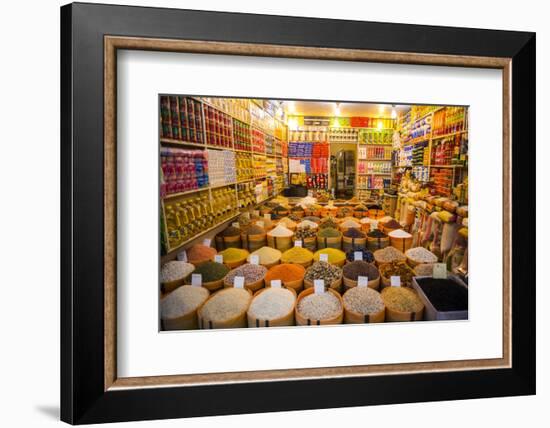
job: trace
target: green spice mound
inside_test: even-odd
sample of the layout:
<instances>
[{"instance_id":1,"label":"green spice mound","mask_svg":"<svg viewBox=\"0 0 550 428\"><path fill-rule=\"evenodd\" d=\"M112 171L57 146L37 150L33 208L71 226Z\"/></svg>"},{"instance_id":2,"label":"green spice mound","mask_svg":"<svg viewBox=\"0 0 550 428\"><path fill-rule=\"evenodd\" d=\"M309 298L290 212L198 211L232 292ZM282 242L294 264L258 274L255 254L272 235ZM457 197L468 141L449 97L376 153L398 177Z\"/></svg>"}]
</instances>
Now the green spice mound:
<instances>
[{"instance_id":1,"label":"green spice mound","mask_svg":"<svg viewBox=\"0 0 550 428\"><path fill-rule=\"evenodd\" d=\"M335 238L341 236L341 232L334 228L330 227L326 227L321 229L318 234L318 237L326 238L335 237Z\"/></svg>"},{"instance_id":2,"label":"green spice mound","mask_svg":"<svg viewBox=\"0 0 550 428\"><path fill-rule=\"evenodd\" d=\"M205 283L216 281L223 279L229 271L230 269L225 266L224 264L211 261L209 261L200 265L195 269L194 273L202 275L202 282Z\"/></svg>"}]
</instances>

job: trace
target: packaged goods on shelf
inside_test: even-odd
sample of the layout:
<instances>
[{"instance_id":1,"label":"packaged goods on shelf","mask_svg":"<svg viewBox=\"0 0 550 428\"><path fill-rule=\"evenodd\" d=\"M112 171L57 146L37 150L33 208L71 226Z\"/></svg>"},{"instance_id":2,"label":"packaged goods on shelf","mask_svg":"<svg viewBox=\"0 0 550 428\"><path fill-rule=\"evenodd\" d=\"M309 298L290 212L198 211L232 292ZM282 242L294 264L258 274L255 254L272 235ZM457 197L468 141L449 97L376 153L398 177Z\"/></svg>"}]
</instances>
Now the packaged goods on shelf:
<instances>
[{"instance_id":1,"label":"packaged goods on shelf","mask_svg":"<svg viewBox=\"0 0 550 428\"><path fill-rule=\"evenodd\" d=\"M191 142L200 144L204 143L203 136L202 107L200 102L190 98L178 96L161 96L160 102L161 106L161 137Z\"/></svg>"},{"instance_id":2,"label":"packaged goods on shelf","mask_svg":"<svg viewBox=\"0 0 550 428\"><path fill-rule=\"evenodd\" d=\"M233 119L233 134L234 148L238 150L251 151L251 131L249 125L240 121L236 119Z\"/></svg>"},{"instance_id":3,"label":"packaged goods on shelf","mask_svg":"<svg viewBox=\"0 0 550 428\"><path fill-rule=\"evenodd\" d=\"M169 195L207 187L209 186L208 164L206 154L203 150L188 150L176 148L171 148L161 147L161 170L162 174L161 187L161 195Z\"/></svg>"},{"instance_id":4,"label":"packaged goods on shelf","mask_svg":"<svg viewBox=\"0 0 550 428\"><path fill-rule=\"evenodd\" d=\"M232 147L232 121L230 116L222 112L217 109L203 103L204 116L206 133L206 143L212 146L225 147Z\"/></svg>"},{"instance_id":5,"label":"packaged goods on shelf","mask_svg":"<svg viewBox=\"0 0 550 428\"><path fill-rule=\"evenodd\" d=\"M386 161L374 161L358 160L357 166L357 170L358 174L391 174L391 163Z\"/></svg>"},{"instance_id":6,"label":"packaged goods on shelf","mask_svg":"<svg viewBox=\"0 0 550 428\"><path fill-rule=\"evenodd\" d=\"M379 189L389 188L391 183L391 179L376 175L363 175L358 177L357 182L357 188L362 190L366 190Z\"/></svg>"},{"instance_id":7,"label":"packaged goods on shelf","mask_svg":"<svg viewBox=\"0 0 550 428\"><path fill-rule=\"evenodd\" d=\"M216 150L208 149L207 151L210 185L216 187L222 185L233 183L236 181L236 170L235 172L236 161L235 152L228 150Z\"/></svg>"},{"instance_id":8,"label":"packaged goods on shelf","mask_svg":"<svg viewBox=\"0 0 550 428\"><path fill-rule=\"evenodd\" d=\"M328 137L327 127L306 126L299 130L289 130L288 141L297 142L303 142L307 141L312 142L323 142L327 141Z\"/></svg>"},{"instance_id":9,"label":"packaged goods on shelf","mask_svg":"<svg viewBox=\"0 0 550 428\"><path fill-rule=\"evenodd\" d=\"M328 141L336 143L353 143L357 142L358 138L358 129L352 128L330 128L328 134Z\"/></svg>"},{"instance_id":10,"label":"packaged goods on shelf","mask_svg":"<svg viewBox=\"0 0 550 428\"><path fill-rule=\"evenodd\" d=\"M380 130L370 129L361 129L358 134L359 142L360 144L375 145L391 145L392 143L393 129L384 129Z\"/></svg>"},{"instance_id":11,"label":"packaged goods on shelf","mask_svg":"<svg viewBox=\"0 0 550 428\"><path fill-rule=\"evenodd\" d=\"M252 127L251 131L252 151L254 152L261 153L265 153L266 141L266 135L260 130Z\"/></svg>"},{"instance_id":12,"label":"packaged goods on shelf","mask_svg":"<svg viewBox=\"0 0 550 428\"><path fill-rule=\"evenodd\" d=\"M465 112L464 107L446 107L434 113L434 129L433 134L437 136L459 132L464 130Z\"/></svg>"},{"instance_id":13,"label":"packaged goods on shelf","mask_svg":"<svg viewBox=\"0 0 550 428\"><path fill-rule=\"evenodd\" d=\"M249 180L254 177L254 172L253 159L252 154L240 152L236 152L236 167L237 181Z\"/></svg>"},{"instance_id":14,"label":"packaged goods on shelf","mask_svg":"<svg viewBox=\"0 0 550 428\"><path fill-rule=\"evenodd\" d=\"M266 156L257 154L253 154L253 158L254 178L262 178L266 176L267 175Z\"/></svg>"}]
</instances>

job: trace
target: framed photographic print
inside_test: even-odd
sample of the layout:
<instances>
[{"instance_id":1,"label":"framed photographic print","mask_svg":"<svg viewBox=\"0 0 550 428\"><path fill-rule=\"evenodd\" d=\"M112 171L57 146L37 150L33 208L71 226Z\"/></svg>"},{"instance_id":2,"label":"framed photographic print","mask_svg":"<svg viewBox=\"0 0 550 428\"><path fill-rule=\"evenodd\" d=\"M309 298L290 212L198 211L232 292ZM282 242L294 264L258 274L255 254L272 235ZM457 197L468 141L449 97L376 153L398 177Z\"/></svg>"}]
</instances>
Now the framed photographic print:
<instances>
[{"instance_id":1,"label":"framed photographic print","mask_svg":"<svg viewBox=\"0 0 550 428\"><path fill-rule=\"evenodd\" d=\"M76 3L61 8L62 193L61 420L75 424L535 394L535 35L531 33Z\"/></svg>"}]
</instances>

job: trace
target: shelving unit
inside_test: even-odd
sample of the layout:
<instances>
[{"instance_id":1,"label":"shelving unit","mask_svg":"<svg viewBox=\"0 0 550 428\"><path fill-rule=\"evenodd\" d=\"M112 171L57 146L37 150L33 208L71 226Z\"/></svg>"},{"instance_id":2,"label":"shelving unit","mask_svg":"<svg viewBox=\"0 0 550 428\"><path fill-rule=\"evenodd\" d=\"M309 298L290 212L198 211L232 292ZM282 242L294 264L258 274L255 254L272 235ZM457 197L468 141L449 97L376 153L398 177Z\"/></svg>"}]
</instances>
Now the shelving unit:
<instances>
[{"instance_id":1,"label":"shelving unit","mask_svg":"<svg viewBox=\"0 0 550 428\"><path fill-rule=\"evenodd\" d=\"M231 220L236 218L241 212L239 205L239 186L248 183L254 183L273 190L266 197L256 201L256 206L270 199L282 190L280 182L284 184L284 180L278 180L276 171L269 174L265 173L255 177L191 189L180 192L168 194L160 197L162 222L165 244L165 253L169 255ZM282 145L287 144L286 139L287 131L286 126L280 121L272 130L261 127L259 121L251 125L252 121L242 117L237 117L227 110L205 98L197 97L185 97L171 94L168 99L169 110L169 122L163 121L163 115L159 118L162 132L163 125L169 125L171 132L181 126L179 99L190 99L200 106L200 111L193 111L195 115L200 115L195 124L201 124L201 142L189 141L166 137L161 134L160 141L161 147L198 149L205 150L225 150L237 153L244 153L251 156L259 156L268 157L274 160L280 158L284 164L289 161L282 156ZM234 195L234 213L176 245L171 245L168 237L166 204L176 204L180 198L187 199L194 194L201 195L208 194L208 204L213 211L213 191L228 188ZM235 132L233 126L235 119L249 126L248 131L254 129L274 140L267 154L265 142L263 151L253 150L245 150L235 147ZM208 132L205 117L205 106L227 115L229 119L220 136L225 138L229 145L221 145L209 144L207 136ZM177 104L177 123L172 123L174 117L171 103L174 97ZM265 122L278 120L265 111L261 115L270 115ZM274 130L279 129L280 133L276 137ZM253 108L249 102L249 110ZM256 108L262 108L255 103ZM246 116L246 110L241 112Z\"/></svg>"},{"instance_id":2,"label":"shelving unit","mask_svg":"<svg viewBox=\"0 0 550 428\"><path fill-rule=\"evenodd\" d=\"M466 168L464 165L452 164L451 165L447 164L440 165L432 164L432 151L434 147L434 142L440 140L447 138L451 138L460 135L467 134L467 115L463 118L462 127L463 129L453 132L449 132L444 134L434 135L434 118L435 114L447 108L446 106L440 106L412 120L411 123L416 123L429 117L431 117L430 121L430 132L422 136L408 140L401 145L404 147L411 146L415 146L420 143L428 142L427 148L428 152L427 158L431 161L426 165L392 165L393 170L401 168L409 168L422 167L427 168L428 179L431 179L432 169L437 168L447 168L452 169L451 187L455 185L456 181L456 169Z\"/></svg>"}]
</instances>

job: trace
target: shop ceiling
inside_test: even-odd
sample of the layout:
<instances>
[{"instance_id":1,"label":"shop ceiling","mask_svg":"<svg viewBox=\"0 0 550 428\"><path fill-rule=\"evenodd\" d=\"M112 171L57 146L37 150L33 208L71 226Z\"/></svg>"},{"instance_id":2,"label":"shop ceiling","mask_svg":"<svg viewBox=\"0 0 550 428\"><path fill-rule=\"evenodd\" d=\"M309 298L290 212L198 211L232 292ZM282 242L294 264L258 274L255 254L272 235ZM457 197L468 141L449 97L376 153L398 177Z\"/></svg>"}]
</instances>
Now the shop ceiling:
<instances>
[{"instance_id":1,"label":"shop ceiling","mask_svg":"<svg viewBox=\"0 0 550 428\"><path fill-rule=\"evenodd\" d=\"M352 117L356 116L369 117L379 117L390 118L392 111L394 105L398 115L408 110L411 106L407 105L399 105L371 103L357 103L343 102L339 103L333 102L311 101L285 101L283 105L287 115L308 116L329 116Z\"/></svg>"}]
</instances>

